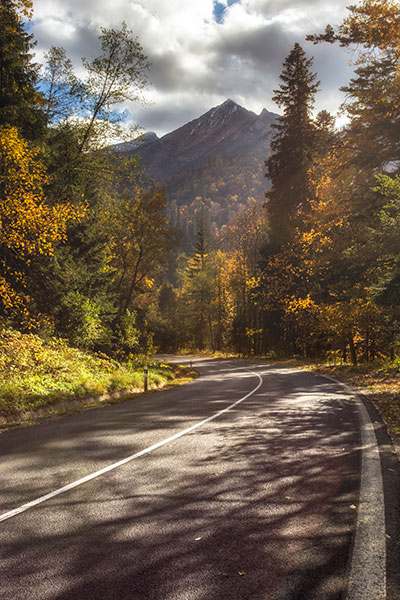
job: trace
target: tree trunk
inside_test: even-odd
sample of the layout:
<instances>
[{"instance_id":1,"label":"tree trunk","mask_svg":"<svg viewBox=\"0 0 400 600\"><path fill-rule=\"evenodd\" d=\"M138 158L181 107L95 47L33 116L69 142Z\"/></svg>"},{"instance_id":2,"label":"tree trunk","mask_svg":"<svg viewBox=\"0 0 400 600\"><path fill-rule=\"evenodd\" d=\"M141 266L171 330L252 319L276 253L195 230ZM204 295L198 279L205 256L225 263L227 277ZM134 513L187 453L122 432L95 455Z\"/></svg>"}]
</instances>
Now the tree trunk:
<instances>
[{"instance_id":1,"label":"tree trunk","mask_svg":"<svg viewBox=\"0 0 400 600\"><path fill-rule=\"evenodd\" d=\"M353 336L350 336L349 339L350 354L351 356L352 363L355 367L357 364L357 359L356 350L355 348Z\"/></svg>"}]
</instances>

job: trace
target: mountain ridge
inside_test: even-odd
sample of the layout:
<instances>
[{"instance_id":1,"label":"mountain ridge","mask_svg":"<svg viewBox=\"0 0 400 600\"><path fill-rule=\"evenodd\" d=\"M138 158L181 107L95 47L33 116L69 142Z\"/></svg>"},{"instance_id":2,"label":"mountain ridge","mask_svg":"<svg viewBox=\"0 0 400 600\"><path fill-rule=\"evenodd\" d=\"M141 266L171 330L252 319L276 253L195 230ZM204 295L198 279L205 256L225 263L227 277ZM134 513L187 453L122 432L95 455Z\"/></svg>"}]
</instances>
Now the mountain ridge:
<instances>
[{"instance_id":1,"label":"mountain ridge","mask_svg":"<svg viewBox=\"0 0 400 600\"><path fill-rule=\"evenodd\" d=\"M235 155L242 151L250 151L250 147L256 150L258 145L263 146L261 150L264 160L269 146L267 140L270 136L270 126L276 119L278 115L263 109L259 115L242 107L229 98L221 104L212 108L198 118L192 120L160 138L152 140L132 150L141 156L147 167L148 174L158 181L162 181L170 177L217 156Z\"/></svg>"},{"instance_id":2,"label":"mountain ridge","mask_svg":"<svg viewBox=\"0 0 400 600\"><path fill-rule=\"evenodd\" d=\"M168 201L168 214L171 224L182 230L186 248L190 247L190 241L195 236L200 218L204 220L205 216L212 234L216 234L226 225L233 221L238 213L255 204L262 205L269 182L265 178L265 160L270 149L270 144L273 133L272 125L279 115L263 109L259 115L242 107L230 99L226 101L160 138L146 141L146 134L142 136L145 141L133 148L125 147L128 154L140 157L145 165L147 175L165 188Z\"/></svg>"}]
</instances>

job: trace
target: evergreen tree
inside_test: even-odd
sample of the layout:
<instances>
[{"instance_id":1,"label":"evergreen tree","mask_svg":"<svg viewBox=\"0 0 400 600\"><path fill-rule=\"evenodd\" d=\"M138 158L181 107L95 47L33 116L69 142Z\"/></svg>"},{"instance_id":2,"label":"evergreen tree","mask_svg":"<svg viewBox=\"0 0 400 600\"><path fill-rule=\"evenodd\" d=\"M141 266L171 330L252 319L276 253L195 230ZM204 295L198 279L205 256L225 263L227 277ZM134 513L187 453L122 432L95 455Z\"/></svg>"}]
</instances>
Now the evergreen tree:
<instances>
[{"instance_id":1,"label":"evergreen tree","mask_svg":"<svg viewBox=\"0 0 400 600\"><path fill-rule=\"evenodd\" d=\"M209 252L208 246L209 246L204 216L202 214L199 224L195 242L193 249L193 255L189 261L188 272L188 276L192 277L200 271L204 269L206 260Z\"/></svg>"},{"instance_id":2,"label":"evergreen tree","mask_svg":"<svg viewBox=\"0 0 400 600\"><path fill-rule=\"evenodd\" d=\"M209 251L209 246L205 222L203 213L199 223L192 256L188 259L184 277L183 286L181 296L183 303L182 307L187 319L188 324L187 328L190 333L190 338L194 343L196 348L203 349L208 342L212 346L212 306L215 292L214 287L214 267L212 257Z\"/></svg>"},{"instance_id":3,"label":"evergreen tree","mask_svg":"<svg viewBox=\"0 0 400 600\"><path fill-rule=\"evenodd\" d=\"M308 193L307 172L311 163L315 128L311 116L311 111L313 106L314 96L319 86L315 74L311 72L312 59L307 59L304 50L297 42L284 62L280 87L275 93L273 99L283 110L283 114L273 126L277 129L271 145L272 153L266 160L267 171L266 175L270 180L272 185L271 189L267 194L267 208L270 224L270 245L279 248L290 240L296 212L300 207L306 208Z\"/></svg>"},{"instance_id":4,"label":"evergreen tree","mask_svg":"<svg viewBox=\"0 0 400 600\"><path fill-rule=\"evenodd\" d=\"M351 148L353 164L363 171L364 178L368 178L371 186L373 173L383 168L387 162L400 160L400 141L399 94L400 73L399 69L400 47L399 37L400 19L400 8L397 0L362 0L359 4L348 7L349 14L335 31L329 24L323 34L307 36L309 40L315 43L321 42L338 43L342 46L354 49L357 55L354 63L356 64L355 75L348 84L340 89L347 94L344 104L349 120L349 124L345 132L345 144Z\"/></svg>"},{"instance_id":5,"label":"evergreen tree","mask_svg":"<svg viewBox=\"0 0 400 600\"><path fill-rule=\"evenodd\" d=\"M2 0L0 6L0 126L14 126L18 128L25 139L37 139L44 133L44 117L40 106L42 99L35 87L38 77L38 67L32 63L32 57L31 52L33 47L32 36L26 32L18 10L20 3L10 0Z\"/></svg>"}]
</instances>

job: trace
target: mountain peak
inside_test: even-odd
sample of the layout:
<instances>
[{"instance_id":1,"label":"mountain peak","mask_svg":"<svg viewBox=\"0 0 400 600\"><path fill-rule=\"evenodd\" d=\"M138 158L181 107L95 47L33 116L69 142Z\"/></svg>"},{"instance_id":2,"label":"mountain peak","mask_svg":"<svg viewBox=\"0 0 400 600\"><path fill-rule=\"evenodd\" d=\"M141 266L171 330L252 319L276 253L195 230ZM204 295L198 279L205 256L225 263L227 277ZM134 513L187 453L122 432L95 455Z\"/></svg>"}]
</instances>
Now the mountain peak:
<instances>
[{"instance_id":1,"label":"mountain peak","mask_svg":"<svg viewBox=\"0 0 400 600\"><path fill-rule=\"evenodd\" d=\"M221 106L229 107L233 105L238 106L239 106L236 102L229 98L223 102L220 106L223 107Z\"/></svg>"},{"instance_id":2,"label":"mountain peak","mask_svg":"<svg viewBox=\"0 0 400 600\"><path fill-rule=\"evenodd\" d=\"M227 127L229 123L237 123L239 115L243 118L246 118L250 113L231 99L227 99L221 104L212 108L199 118L191 122L194 126L194 130L202 129L213 130L217 127Z\"/></svg>"},{"instance_id":3,"label":"mountain peak","mask_svg":"<svg viewBox=\"0 0 400 600\"><path fill-rule=\"evenodd\" d=\"M141 144L139 148L131 149L132 152L138 151L148 169L148 174L156 180L162 181L172 176L185 173L188 169L202 165L219 156L240 156L255 152L262 162L269 148L269 140L272 132L270 125L276 116L265 111L259 116L236 103L229 97L221 104L210 109L206 113L151 143Z\"/></svg>"},{"instance_id":4,"label":"mountain peak","mask_svg":"<svg viewBox=\"0 0 400 600\"><path fill-rule=\"evenodd\" d=\"M244 108L234 101L229 98L226 100L221 104L211 109L211 111L217 111L227 113L239 111L244 111L249 112Z\"/></svg>"}]
</instances>

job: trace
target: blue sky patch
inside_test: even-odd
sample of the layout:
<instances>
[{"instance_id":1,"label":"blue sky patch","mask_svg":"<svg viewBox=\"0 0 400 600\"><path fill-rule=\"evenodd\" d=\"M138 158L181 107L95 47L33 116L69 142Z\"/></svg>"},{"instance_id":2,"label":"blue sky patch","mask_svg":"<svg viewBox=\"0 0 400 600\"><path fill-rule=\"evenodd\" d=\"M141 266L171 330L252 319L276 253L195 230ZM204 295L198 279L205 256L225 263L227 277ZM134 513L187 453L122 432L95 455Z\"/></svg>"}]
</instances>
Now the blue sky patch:
<instances>
[{"instance_id":1,"label":"blue sky patch","mask_svg":"<svg viewBox=\"0 0 400 600\"><path fill-rule=\"evenodd\" d=\"M227 7L232 5L240 1L241 0L228 0L227 5L223 4L217 0L214 3L214 5L213 14L216 22L220 24L222 24L224 20L224 13Z\"/></svg>"}]
</instances>

